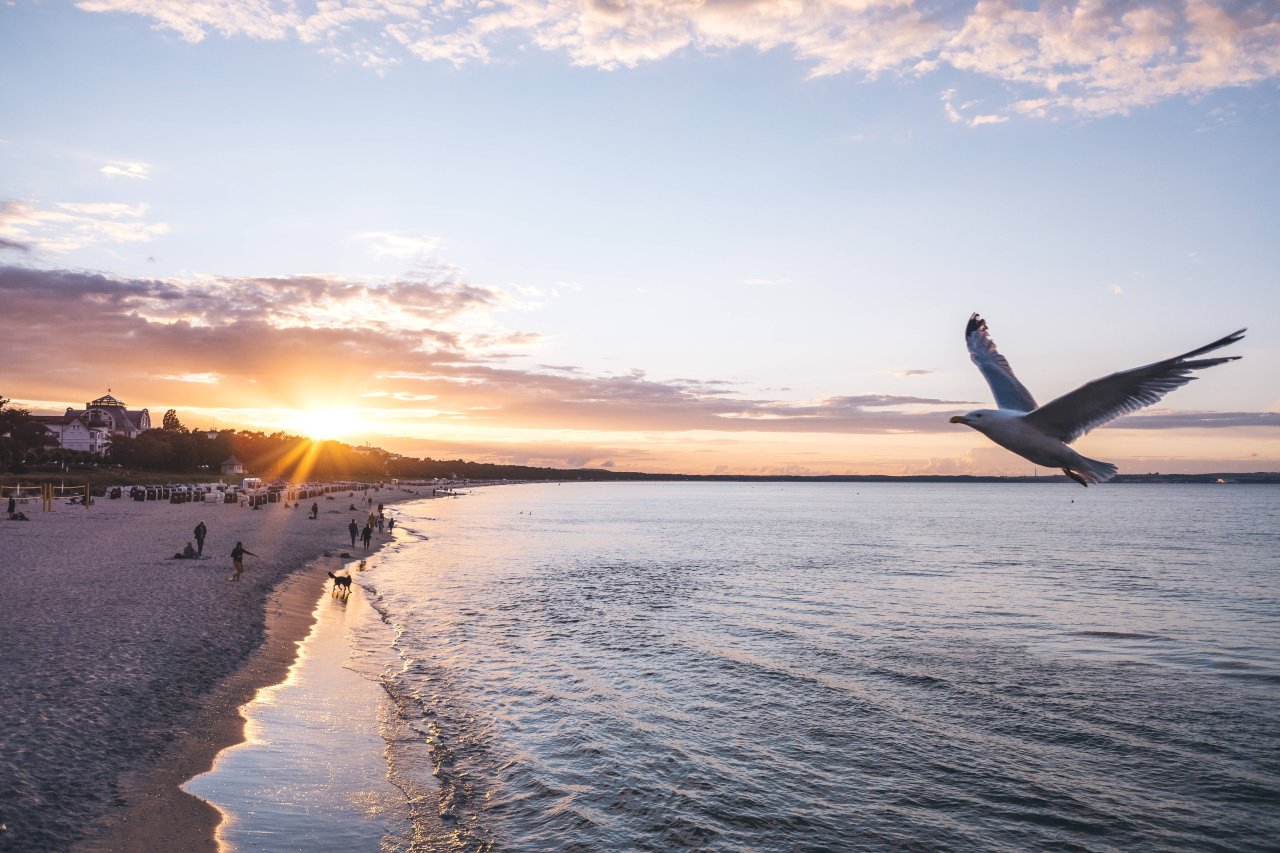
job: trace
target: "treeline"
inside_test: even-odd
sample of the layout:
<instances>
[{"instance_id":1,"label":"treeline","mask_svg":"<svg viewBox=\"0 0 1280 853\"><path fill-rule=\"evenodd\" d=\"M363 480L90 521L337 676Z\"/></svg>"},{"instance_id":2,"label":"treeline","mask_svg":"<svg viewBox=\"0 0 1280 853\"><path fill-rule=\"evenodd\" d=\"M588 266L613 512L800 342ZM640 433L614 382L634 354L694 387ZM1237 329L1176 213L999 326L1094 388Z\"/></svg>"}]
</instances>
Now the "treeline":
<instances>
[{"instance_id":1,"label":"treeline","mask_svg":"<svg viewBox=\"0 0 1280 853\"><path fill-rule=\"evenodd\" d=\"M682 476L661 477L637 472L617 472L606 469L562 469L453 460L400 458L388 460L385 469L390 477L409 480L442 478L476 480L524 480L545 481L572 480L633 480L678 479Z\"/></svg>"},{"instance_id":2,"label":"treeline","mask_svg":"<svg viewBox=\"0 0 1280 853\"><path fill-rule=\"evenodd\" d=\"M149 430L133 438L121 435L114 436L107 457L110 463L133 469L197 473L208 472L213 478L219 476L222 463L232 457L241 462L248 474L266 479L282 478L295 481L318 480L382 480L388 475L382 458L357 452L349 445L334 441L316 441L282 432L267 433L245 430L224 430L213 433L185 428L172 409L164 416L162 428Z\"/></svg>"},{"instance_id":3,"label":"treeline","mask_svg":"<svg viewBox=\"0 0 1280 853\"><path fill-rule=\"evenodd\" d=\"M27 463L29 458L34 463L48 450L44 444L45 428L32 418L28 410L10 406L8 399L0 397L0 464L7 470L19 469Z\"/></svg>"},{"instance_id":4,"label":"treeline","mask_svg":"<svg viewBox=\"0 0 1280 853\"><path fill-rule=\"evenodd\" d=\"M188 475L193 479L218 479L223 462L234 455L251 475L272 479L279 477L292 480L382 480L388 476L384 458L357 452L349 445L332 441L318 442L280 432L269 434L244 430L224 430L213 433L185 428L174 409L164 414L161 428L148 430L135 437L115 433L105 457L60 448L45 429L27 410L9 405L10 401L0 396L0 469L16 473L45 470L117 466L130 470Z\"/></svg>"}]
</instances>

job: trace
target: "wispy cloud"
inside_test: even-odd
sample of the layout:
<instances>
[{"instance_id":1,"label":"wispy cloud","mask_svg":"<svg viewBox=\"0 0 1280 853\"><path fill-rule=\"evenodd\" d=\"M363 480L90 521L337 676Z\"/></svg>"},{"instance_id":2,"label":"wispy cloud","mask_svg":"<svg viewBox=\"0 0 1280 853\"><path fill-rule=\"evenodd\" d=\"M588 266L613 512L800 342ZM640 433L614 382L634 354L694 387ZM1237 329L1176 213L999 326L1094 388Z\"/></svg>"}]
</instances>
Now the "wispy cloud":
<instances>
[{"instance_id":1,"label":"wispy cloud","mask_svg":"<svg viewBox=\"0 0 1280 853\"><path fill-rule=\"evenodd\" d=\"M901 370L890 371L892 376L902 377L921 376L930 374L936 371L929 369L905 369Z\"/></svg>"},{"instance_id":2,"label":"wispy cloud","mask_svg":"<svg viewBox=\"0 0 1280 853\"><path fill-rule=\"evenodd\" d=\"M367 232L357 235L356 239L365 244L374 258L381 259L391 258L405 260L413 260L433 257L438 251L442 242L434 236L410 236L392 232Z\"/></svg>"},{"instance_id":3,"label":"wispy cloud","mask_svg":"<svg viewBox=\"0 0 1280 853\"><path fill-rule=\"evenodd\" d=\"M965 113L976 105L973 101L959 104L955 103L956 89L947 89L940 95L949 121L971 127L1003 123L1009 120L1008 116L995 114L986 114L966 115Z\"/></svg>"},{"instance_id":4,"label":"wispy cloud","mask_svg":"<svg viewBox=\"0 0 1280 853\"><path fill-rule=\"evenodd\" d=\"M293 38L381 71L398 61L389 46L423 60L461 64L490 61L498 47L516 40L545 50L563 51L575 65L615 70L661 60L681 51L787 50L816 77L853 72L869 78L882 74L923 75L944 66L974 73L1005 85L1014 94L1004 109L968 116L958 104L944 108L951 119L973 127L1005 121L1008 116L1105 115L1127 112L1177 96L1196 96L1222 88L1254 85L1280 76L1280 8L1277 4L1203 0L1043 0L1039 4L994 0L937 8L912 0L749 0L742 2L701 2L697 0L624 0L620 2L550 3L538 0L329 0L308 9L284 0L229 3L218 0L82 0L77 5L85 11L136 13L194 43L213 33L267 40Z\"/></svg>"},{"instance_id":5,"label":"wispy cloud","mask_svg":"<svg viewBox=\"0 0 1280 853\"><path fill-rule=\"evenodd\" d=\"M201 384L216 384L223 378L220 374L212 372L202 372L204 373L166 374L157 375L156 378L160 379L183 382Z\"/></svg>"},{"instance_id":6,"label":"wispy cloud","mask_svg":"<svg viewBox=\"0 0 1280 853\"><path fill-rule=\"evenodd\" d=\"M145 221L148 208L145 204L132 205L119 203L60 203L45 207L18 201L0 203L0 240L37 251L57 253L78 249L92 244L147 242L170 232L167 223Z\"/></svg>"},{"instance_id":7,"label":"wispy cloud","mask_svg":"<svg viewBox=\"0 0 1280 853\"><path fill-rule=\"evenodd\" d=\"M102 167L99 172L109 178L122 177L140 180L149 180L151 167L149 164L130 161L113 161Z\"/></svg>"}]
</instances>

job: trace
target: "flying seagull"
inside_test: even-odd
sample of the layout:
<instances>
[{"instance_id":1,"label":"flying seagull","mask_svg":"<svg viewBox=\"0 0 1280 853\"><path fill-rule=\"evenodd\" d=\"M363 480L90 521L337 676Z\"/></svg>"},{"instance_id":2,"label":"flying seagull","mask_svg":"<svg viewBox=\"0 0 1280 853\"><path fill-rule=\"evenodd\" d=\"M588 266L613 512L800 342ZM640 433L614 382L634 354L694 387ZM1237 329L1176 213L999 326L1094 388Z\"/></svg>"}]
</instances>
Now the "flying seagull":
<instances>
[{"instance_id":1,"label":"flying seagull","mask_svg":"<svg viewBox=\"0 0 1280 853\"><path fill-rule=\"evenodd\" d=\"M1116 465L1084 457L1068 446L1073 441L1109 421L1158 402L1165 394L1194 380L1193 371L1240 359L1236 356L1189 360L1239 341L1247 330L1240 330L1207 345L1178 356L1097 379L1040 407L1014 374L1006 358L999 353L984 320L975 312L966 325L965 336L970 355L992 390L999 409L979 409L949 420L974 428L999 445L1040 466L1058 468L1082 486L1109 481L1116 473Z\"/></svg>"}]
</instances>

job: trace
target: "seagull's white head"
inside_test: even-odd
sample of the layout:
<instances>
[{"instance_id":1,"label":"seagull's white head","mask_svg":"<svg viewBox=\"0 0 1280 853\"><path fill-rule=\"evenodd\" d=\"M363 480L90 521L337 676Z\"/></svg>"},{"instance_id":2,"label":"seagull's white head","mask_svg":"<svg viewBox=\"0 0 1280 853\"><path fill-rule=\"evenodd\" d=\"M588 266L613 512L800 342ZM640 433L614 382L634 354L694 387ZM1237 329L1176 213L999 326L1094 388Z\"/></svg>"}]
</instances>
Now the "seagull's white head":
<instances>
[{"instance_id":1,"label":"seagull's white head","mask_svg":"<svg viewBox=\"0 0 1280 853\"><path fill-rule=\"evenodd\" d=\"M1022 414L1009 410L1000 410L982 409L969 412L964 415L950 417L950 422L964 424L984 434L989 434L992 429L999 429L1001 425L1009 423L1011 419L1018 417Z\"/></svg>"}]
</instances>

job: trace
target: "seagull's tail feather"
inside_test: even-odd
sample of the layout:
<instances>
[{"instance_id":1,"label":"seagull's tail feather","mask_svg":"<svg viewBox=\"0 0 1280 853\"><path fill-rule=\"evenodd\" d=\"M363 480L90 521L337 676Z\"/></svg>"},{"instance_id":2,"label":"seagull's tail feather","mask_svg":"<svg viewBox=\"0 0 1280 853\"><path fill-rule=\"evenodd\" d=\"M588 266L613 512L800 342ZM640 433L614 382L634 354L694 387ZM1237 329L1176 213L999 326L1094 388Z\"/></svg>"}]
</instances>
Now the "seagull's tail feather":
<instances>
[{"instance_id":1,"label":"seagull's tail feather","mask_svg":"<svg viewBox=\"0 0 1280 853\"><path fill-rule=\"evenodd\" d=\"M1085 481L1095 484L1106 482L1112 479L1117 474L1117 465L1080 456L1072 468L1078 472Z\"/></svg>"}]
</instances>

